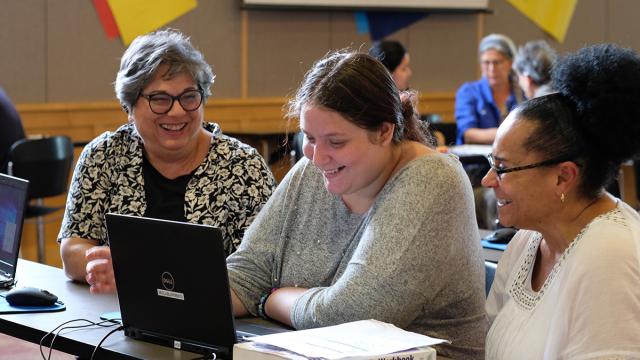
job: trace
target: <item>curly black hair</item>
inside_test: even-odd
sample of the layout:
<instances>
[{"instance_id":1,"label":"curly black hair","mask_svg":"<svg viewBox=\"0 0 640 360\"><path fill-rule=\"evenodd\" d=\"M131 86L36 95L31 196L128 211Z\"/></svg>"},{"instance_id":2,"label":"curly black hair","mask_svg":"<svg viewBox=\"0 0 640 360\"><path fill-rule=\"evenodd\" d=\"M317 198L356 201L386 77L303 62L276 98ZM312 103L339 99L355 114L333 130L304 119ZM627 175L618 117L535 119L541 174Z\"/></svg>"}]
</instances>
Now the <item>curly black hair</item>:
<instances>
[{"instance_id":1,"label":"curly black hair","mask_svg":"<svg viewBox=\"0 0 640 360\"><path fill-rule=\"evenodd\" d=\"M537 127L525 142L525 149L542 154L549 158L561 158L574 160L583 167L579 190L582 195L588 198L594 198L617 176L619 167L622 162L640 154L640 107L637 103L640 98L640 57L633 50L619 47L613 44L601 44L586 47L561 59L555 66L552 72L552 81L557 93L530 100L521 104L516 110L518 119L533 121L537 123Z\"/></svg>"}]
</instances>

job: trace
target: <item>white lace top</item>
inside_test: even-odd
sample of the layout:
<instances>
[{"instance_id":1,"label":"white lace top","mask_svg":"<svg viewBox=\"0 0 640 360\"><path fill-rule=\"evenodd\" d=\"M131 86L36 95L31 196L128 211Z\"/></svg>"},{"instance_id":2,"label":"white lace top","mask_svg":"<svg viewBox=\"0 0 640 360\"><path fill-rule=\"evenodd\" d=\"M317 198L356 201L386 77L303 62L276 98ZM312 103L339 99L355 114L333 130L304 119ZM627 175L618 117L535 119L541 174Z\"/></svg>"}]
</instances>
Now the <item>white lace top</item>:
<instances>
[{"instance_id":1,"label":"white lace top","mask_svg":"<svg viewBox=\"0 0 640 360\"><path fill-rule=\"evenodd\" d=\"M521 231L517 233L500 261L486 307L492 325L487 336L486 359L640 359L640 215L633 209L619 200L617 208L596 218L581 231L563 254L538 292L533 291L531 285L532 270L541 238L539 233L532 231Z\"/></svg>"}]
</instances>

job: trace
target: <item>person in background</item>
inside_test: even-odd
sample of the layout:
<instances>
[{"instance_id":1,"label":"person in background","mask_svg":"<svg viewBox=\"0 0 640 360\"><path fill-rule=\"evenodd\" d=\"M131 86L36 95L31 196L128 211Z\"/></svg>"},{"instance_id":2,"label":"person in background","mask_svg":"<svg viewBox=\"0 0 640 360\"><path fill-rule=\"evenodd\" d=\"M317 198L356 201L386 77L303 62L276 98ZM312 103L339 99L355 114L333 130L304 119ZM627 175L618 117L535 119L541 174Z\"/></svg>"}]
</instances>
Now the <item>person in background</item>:
<instances>
[{"instance_id":1,"label":"person in background","mask_svg":"<svg viewBox=\"0 0 640 360\"><path fill-rule=\"evenodd\" d=\"M217 124L204 122L204 106L214 79L213 72L200 53L182 33L169 29L137 37L124 53L115 83L115 92L130 121L113 132L106 132L89 143L83 150L74 172L59 237L60 250L65 272L72 280L89 282L91 292L98 293L116 291L104 215L109 212L211 225L222 228L225 251L232 253L240 243L245 230L270 196L275 185L273 176L262 158L255 149L223 134ZM138 239L147 242L154 247L153 239Z\"/></svg>"},{"instance_id":2,"label":"person in background","mask_svg":"<svg viewBox=\"0 0 640 360\"><path fill-rule=\"evenodd\" d=\"M401 91L409 89L409 82L412 75L412 71L410 67L410 56L404 47L400 42L393 40L375 41L369 50L369 54L381 62L388 70L391 74L394 81L398 89Z\"/></svg>"},{"instance_id":3,"label":"person in background","mask_svg":"<svg viewBox=\"0 0 640 360\"><path fill-rule=\"evenodd\" d=\"M518 102L518 95L519 91L512 65L516 49L512 40L503 34L490 34L482 39L478 48L478 52L482 75L480 80L463 84L457 92L455 102L455 116L457 128L456 144L491 144L494 139L497 127ZM465 170L470 179L473 188L477 222L479 228L486 229L494 229L500 224L496 224L496 212L495 199L492 192L488 191L481 186L481 179L489 167L484 160L480 163L465 163Z\"/></svg>"},{"instance_id":4,"label":"person in background","mask_svg":"<svg viewBox=\"0 0 640 360\"><path fill-rule=\"evenodd\" d=\"M552 67L557 59L556 51L550 47L546 41L542 40L528 41L525 45L519 48L514 60L513 67L517 74L519 85L528 99L548 94L554 91L551 86L551 73Z\"/></svg>"},{"instance_id":5,"label":"person in background","mask_svg":"<svg viewBox=\"0 0 640 360\"><path fill-rule=\"evenodd\" d=\"M369 54L378 60L389 70L396 85L401 92L409 89L409 82L412 75L412 71L410 67L410 56L404 47L400 42L393 40L375 41L369 50ZM439 121L440 117L436 114L430 114L429 116L425 116L424 121L429 123L427 132L433 137L433 141L438 147L438 151L443 152L447 151L445 144L446 143L444 135L442 132L435 130L431 127L431 122L435 119ZM418 99L416 97L414 106L417 108Z\"/></svg>"},{"instance_id":6,"label":"person in background","mask_svg":"<svg viewBox=\"0 0 640 360\"><path fill-rule=\"evenodd\" d=\"M25 134L21 120L19 115L11 101L3 89L0 88L0 159L0 172L6 174L7 172L8 157L11 146L17 141L25 138Z\"/></svg>"},{"instance_id":7,"label":"person in background","mask_svg":"<svg viewBox=\"0 0 640 360\"><path fill-rule=\"evenodd\" d=\"M486 306L492 325L487 337L487 359L640 359L640 229L640 217L634 208L607 193L603 188L616 177L621 162L640 153L640 108L636 105L640 94L640 58L633 50L620 48L611 44L600 44L584 48L559 60L552 73L553 84L558 92L527 101L517 107L499 127L490 158L491 169L482 181L485 186L495 190L501 223L522 229L514 237L500 260Z\"/></svg>"},{"instance_id":8,"label":"person in background","mask_svg":"<svg viewBox=\"0 0 640 360\"><path fill-rule=\"evenodd\" d=\"M389 322L408 330L448 339L452 343L437 346L438 356L450 356L457 359L483 359L486 328L484 277L479 235L474 219L471 186L456 156L441 154L430 148L413 104L414 92L399 92L389 73L382 64L368 54L346 51L329 54L314 64L289 105L289 116L300 119L305 156L290 171L247 231L239 248L227 260L235 316L263 316L300 329L318 327L371 318Z\"/></svg>"},{"instance_id":9,"label":"person in background","mask_svg":"<svg viewBox=\"0 0 640 360\"><path fill-rule=\"evenodd\" d=\"M512 40L503 34L490 34L481 40L478 51L482 75L480 80L463 84L457 92L455 102L455 117L457 125L457 144L491 144L494 140L497 127L517 103L519 90L512 69L512 65L516 49Z\"/></svg>"}]
</instances>

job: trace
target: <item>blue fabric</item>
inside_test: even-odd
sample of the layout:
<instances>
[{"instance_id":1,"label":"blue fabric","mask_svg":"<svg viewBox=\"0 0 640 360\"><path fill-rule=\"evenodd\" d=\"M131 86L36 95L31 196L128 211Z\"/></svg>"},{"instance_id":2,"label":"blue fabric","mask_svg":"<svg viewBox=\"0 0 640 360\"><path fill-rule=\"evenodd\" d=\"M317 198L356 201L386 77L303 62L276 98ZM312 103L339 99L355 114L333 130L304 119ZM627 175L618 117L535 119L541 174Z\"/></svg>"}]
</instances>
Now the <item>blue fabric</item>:
<instances>
[{"instance_id":1,"label":"blue fabric","mask_svg":"<svg viewBox=\"0 0 640 360\"><path fill-rule=\"evenodd\" d=\"M369 24L367 14L364 12L356 12L355 15L356 27L358 35L359 34L369 33Z\"/></svg>"},{"instance_id":2,"label":"blue fabric","mask_svg":"<svg viewBox=\"0 0 640 360\"><path fill-rule=\"evenodd\" d=\"M371 40L374 41L381 40L387 36L416 22L427 16L428 14L424 12L398 12L377 11L373 12L367 12L368 24Z\"/></svg>"},{"instance_id":3,"label":"blue fabric","mask_svg":"<svg viewBox=\"0 0 640 360\"><path fill-rule=\"evenodd\" d=\"M503 120L499 110L494 101L492 93L487 78L483 78L474 82L469 82L462 85L456 94L455 107L455 117L457 125L457 135L456 144L464 144L463 134L467 130L473 128L479 128L483 129L497 127ZM518 104L513 89L506 103L507 111L510 111Z\"/></svg>"}]
</instances>

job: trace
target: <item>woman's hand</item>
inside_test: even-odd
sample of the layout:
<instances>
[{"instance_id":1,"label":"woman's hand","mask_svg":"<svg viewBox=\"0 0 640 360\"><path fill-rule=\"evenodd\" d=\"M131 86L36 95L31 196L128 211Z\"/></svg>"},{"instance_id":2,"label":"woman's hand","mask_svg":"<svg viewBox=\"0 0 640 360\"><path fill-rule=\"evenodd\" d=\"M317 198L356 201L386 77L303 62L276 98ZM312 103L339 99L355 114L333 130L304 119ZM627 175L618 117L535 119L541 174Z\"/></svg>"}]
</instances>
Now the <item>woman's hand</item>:
<instances>
[{"instance_id":1,"label":"woman's hand","mask_svg":"<svg viewBox=\"0 0 640 360\"><path fill-rule=\"evenodd\" d=\"M94 246L86 251L86 258L87 262L86 271L87 272L86 279L87 282L90 286L90 291L95 294L104 293L112 293L116 291L116 287L110 248L106 246Z\"/></svg>"}]
</instances>

